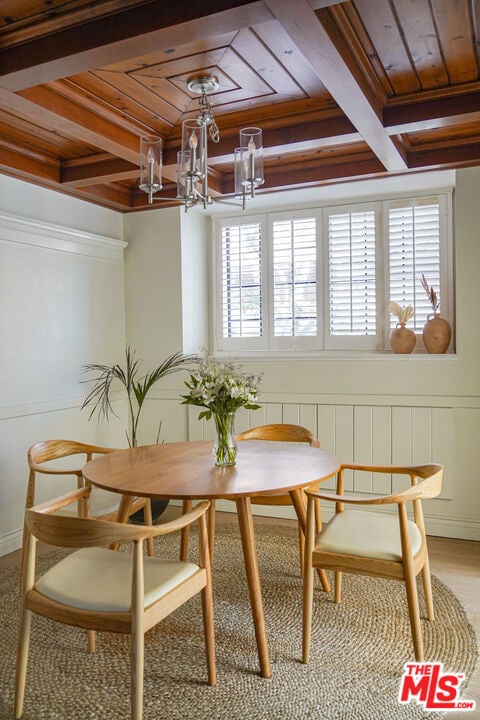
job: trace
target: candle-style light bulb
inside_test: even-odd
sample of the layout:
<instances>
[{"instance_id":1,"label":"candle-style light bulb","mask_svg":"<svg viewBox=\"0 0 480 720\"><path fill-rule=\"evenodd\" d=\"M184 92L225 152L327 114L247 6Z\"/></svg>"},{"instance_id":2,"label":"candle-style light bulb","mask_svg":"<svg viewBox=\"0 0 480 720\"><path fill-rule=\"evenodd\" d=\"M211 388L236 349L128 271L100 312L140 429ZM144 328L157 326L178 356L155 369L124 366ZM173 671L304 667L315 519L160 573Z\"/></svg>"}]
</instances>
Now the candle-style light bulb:
<instances>
[{"instance_id":1,"label":"candle-style light bulb","mask_svg":"<svg viewBox=\"0 0 480 720\"><path fill-rule=\"evenodd\" d=\"M148 182L150 186L153 186L154 182L154 167L155 159L153 151L151 147L150 147L147 154L148 168Z\"/></svg>"},{"instance_id":2,"label":"candle-style light bulb","mask_svg":"<svg viewBox=\"0 0 480 720\"><path fill-rule=\"evenodd\" d=\"M248 180L253 183L255 178L255 156L256 146L254 141L253 136L251 136L248 145Z\"/></svg>"},{"instance_id":3,"label":"candle-style light bulb","mask_svg":"<svg viewBox=\"0 0 480 720\"><path fill-rule=\"evenodd\" d=\"M196 149L198 145L198 140L195 131L192 131L189 140L189 144L191 149L190 166L190 172L193 173L195 172L196 160Z\"/></svg>"}]
</instances>

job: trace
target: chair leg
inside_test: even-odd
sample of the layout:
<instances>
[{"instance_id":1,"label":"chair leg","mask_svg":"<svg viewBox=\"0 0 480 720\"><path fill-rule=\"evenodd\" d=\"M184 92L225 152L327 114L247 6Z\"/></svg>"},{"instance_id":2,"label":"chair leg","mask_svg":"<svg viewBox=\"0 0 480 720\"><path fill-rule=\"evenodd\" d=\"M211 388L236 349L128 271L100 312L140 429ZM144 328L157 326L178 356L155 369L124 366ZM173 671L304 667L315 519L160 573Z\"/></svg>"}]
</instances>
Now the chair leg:
<instances>
[{"instance_id":1,"label":"chair leg","mask_svg":"<svg viewBox=\"0 0 480 720\"><path fill-rule=\"evenodd\" d=\"M424 660L423 643L420 620L419 606L416 579L414 573L409 569L405 571L405 580L412 638L414 649L415 659L418 663Z\"/></svg>"},{"instance_id":2,"label":"chair leg","mask_svg":"<svg viewBox=\"0 0 480 720\"><path fill-rule=\"evenodd\" d=\"M213 686L216 684L216 664L215 651L214 628L214 617L212 591L211 586L207 586L202 590L201 594L202 610L206 653L207 667L208 685Z\"/></svg>"},{"instance_id":3,"label":"chair leg","mask_svg":"<svg viewBox=\"0 0 480 720\"><path fill-rule=\"evenodd\" d=\"M142 720L143 710L144 666L144 625L143 588L144 580L143 573L142 544L134 542L134 566L133 571L134 575L132 591L131 658L131 720Z\"/></svg>"},{"instance_id":4,"label":"chair leg","mask_svg":"<svg viewBox=\"0 0 480 720\"><path fill-rule=\"evenodd\" d=\"M190 528L191 527L187 526L181 530L180 559L182 561L186 561L187 557L189 540ZM182 514L186 514L188 512L192 509L192 501L188 500L184 500L182 503Z\"/></svg>"},{"instance_id":5,"label":"chair leg","mask_svg":"<svg viewBox=\"0 0 480 720\"><path fill-rule=\"evenodd\" d=\"M23 706L25 689L29 647L32 612L28 610L24 609L21 616L17 652L15 687L14 716L16 720L22 717L23 711Z\"/></svg>"},{"instance_id":6,"label":"chair leg","mask_svg":"<svg viewBox=\"0 0 480 720\"><path fill-rule=\"evenodd\" d=\"M144 507L144 518L145 524L151 527L153 525L153 521L151 501L148 499ZM148 538L146 542L147 542L147 552L148 556L153 557L154 555L154 543L153 538Z\"/></svg>"},{"instance_id":7,"label":"chair leg","mask_svg":"<svg viewBox=\"0 0 480 720\"><path fill-rule=\"evenodd\" d=\"M313 594L314 574L313 553L315 537L315 527L314 506L311 498L308 499L305 522L305 539L304 556L303 579L302 616L302 663L307 664L310 658ZM325 570L322 571L326 577Z\"/></svg>"},{"instance_id":8,"label":"chair leg","mask_svg":"<svg viewBox=\"0 0 480 720\"><path fill-rule=\"evenodd\" d=\"M96 648L96 632L93 630L87 630L87 636L88 652L90 653L94 653Z\"/></svg>"},{"instance_id":9,"label":"chair leg","mask_svg":"<svg viewBox=\"0 0 480 720\"><path fill-rule=\"evenodd\" d=\"M336 604L340 604L341 602L342 590L342 572L336 571L335 574L335 591L334 600Z\"/></svg>"},{"instance_id":10,"label":"chair leg","mask_svg":"<svg viewBox=\"0 0 480 720\"><path fill-rule=\"evenodd\" d=\"M431 621L433 621L435 616L434 610L432 589L431 584L431 578L428 554L426 554L425 559L424 565L422 569L422 580L424 591L427 618Z\"/></svg>"},{"instance_id":11,"label":"chair leg","mask_svg":"<svg viewBox=\"0 0 480 720\"><path fill-rule=\"evenodd\" d=\"M304 567L303 578L303 606L302 629L302 662L305 664L309 663L310 656L311 638L312 611L313 599L313 583L314 571L312 566Z\"/></svg>"},{"instance_id":12,"label":"chair leg","mask_svg":"<svg viewBox=\"0 0 480 720\"><path fill-rule=\"evenodd\" d=\"M216 513L215 500L211 499L210 502L210 507L208 511L208 538L209 544L210 562L213 562L214 551L215 537Z\"/></svg>"}]
</instances>

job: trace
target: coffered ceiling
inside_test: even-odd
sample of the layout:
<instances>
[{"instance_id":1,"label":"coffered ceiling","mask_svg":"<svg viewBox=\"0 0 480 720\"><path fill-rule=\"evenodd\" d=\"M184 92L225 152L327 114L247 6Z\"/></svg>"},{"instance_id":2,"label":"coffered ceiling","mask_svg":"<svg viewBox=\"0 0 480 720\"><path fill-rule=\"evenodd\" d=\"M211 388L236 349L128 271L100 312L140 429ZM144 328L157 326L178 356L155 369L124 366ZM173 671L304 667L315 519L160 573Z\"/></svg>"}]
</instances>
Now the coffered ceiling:
<instances>
[{"instance_id":1,"label":"coffered ceiling","mask_svg":"<svg viewBox=\"0 0 480 720\"><path fill-rule=\"evenodd\" d=\"M240 127L256 125L263 129L266 181L259 192L322 185L353 179L480 164L479 6L476 0L255 0L210 0L183 2L152 0L0 0L0 172L118 210L129 211L147 207L147 197L138 187L139 137L149 132L164 139L164 196L175 198L176 154L179 148L182 119L198 114L198 96L186 87L189 79L208 74L216 76L220 88L211 96L221 137L218 143L209 142L209 186L213 195L233 192L233 152Z\"/></svg>"}]
</instances>

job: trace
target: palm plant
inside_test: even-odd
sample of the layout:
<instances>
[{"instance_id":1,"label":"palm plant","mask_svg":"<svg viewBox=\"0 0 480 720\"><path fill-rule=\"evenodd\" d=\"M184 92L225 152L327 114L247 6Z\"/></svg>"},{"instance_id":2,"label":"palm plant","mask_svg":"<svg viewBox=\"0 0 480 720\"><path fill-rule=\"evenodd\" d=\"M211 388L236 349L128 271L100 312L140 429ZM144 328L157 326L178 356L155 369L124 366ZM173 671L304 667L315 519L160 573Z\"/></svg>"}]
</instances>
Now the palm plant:
<instances>
[{"instance_id":1,"label":"palm plant","mask_svg":"<svg viewBox=\"0 0 480 720\"><path fill-rule=\"evenodd\" d=\"M91 408L89 419L97 413L99 421L108 421L110 413L116 415L111 404L112 385L117 381L126 389L128 404L128 427L126 434L129 446L136 447L138 426L143 405L150 390L158 381L168 375L183 370L186 363L195 361L195 356L185 355L179 352L167 357L157 368L141 376L141 369L142 361L135 358L135 351L127 344L125 354L125 368L118 364L110 366L96 363L84 365L83 369L85 373L95 373L95 377L82 382L94 382L94 386L87 395L81 406L82 410L87 407ZM156 441L158 442L161 426L160 420Z\"/></svg>"}]
</instances>

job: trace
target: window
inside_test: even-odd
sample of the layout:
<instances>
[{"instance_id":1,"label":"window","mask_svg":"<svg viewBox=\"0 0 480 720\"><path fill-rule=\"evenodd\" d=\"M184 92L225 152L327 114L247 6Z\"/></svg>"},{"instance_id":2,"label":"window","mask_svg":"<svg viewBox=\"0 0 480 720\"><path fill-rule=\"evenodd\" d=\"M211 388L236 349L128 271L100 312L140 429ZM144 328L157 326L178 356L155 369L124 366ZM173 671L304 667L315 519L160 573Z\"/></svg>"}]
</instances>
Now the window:
<instances>
[{"instance_id":1,"label":"window","mask_svg":"<svg viewBox=\"0 0 480 720\"><path fill-rule=\"evenodd\" d=\"M315 217L274 220L272 226L273 260L273 334L277 337L284 337L317 336L317 325L316 232L316 221Z\"/></svg>"},{"instance_id":2,"label":"window","mask_svg":"<svg viewBox=\"0 0 480 720\"><path fill-rule=\"evenodd\" d=\"M224 227L222 231L222 298L223 336L233 338L261 337L263 333L261 258L262 254L262 238L261 225L258 221L244 224Z\"/></svg>"},{"instance_id":3,"label":"window","mask_svg":"<svg viewBox=\"0 0 480 720\"><path fill-rule=\"evenodd\" d=\"M326 261L328 268L328 296L326 326L328 330L325 340L325 347L339 349L352 347L351 338L356 337L355 346L359 349L375 349L377 342L377 310L376 249L377 245L375 207L371 204L366 206L358 206L353 209L345 208L330 208L325 210Z\"/></svg>"},{"instance_id":4,"label":"window","mask_svg":"<svg viewBox=\"0 0 480 720\"><path fill-rule=\"evenodd\" d=\"M428 316L432 309L427 296L419 281L423 273L430 285L435 287L440 298L442 307L447 308L445 300L448 295L443 281L445 273L441 272L441 238L446 235L446 228L440 225L445 223L445 197L440 198L426 198L410 202L402 202L388 203L387 210L389 249L389 275L390 297L402 306L411 305L415 310L415 315L410 324L417 332L421 333ZM391 325L395 326L395 318L391 319Z\"/></svg>"},{"instance_id":5,"label":"window","mask_svg":"<svg viewBox=\"0 0 480 720\"><path fill-rule=\"evenodd\" d=\"M409 324L418 333L417 350L422 348L421 333L431 307L421 283L422 273L440 295L442 312L452 320L452 297L451 242L449 228L450 194L329 207L306 211L293 211L249 218L218 220L216 264L217 270L217 295L216 350L389 350L388 336L397 319L386 312L388 302L392 300L403 306L412 305L416 314Z\"/></svg>"}]
</instances>

